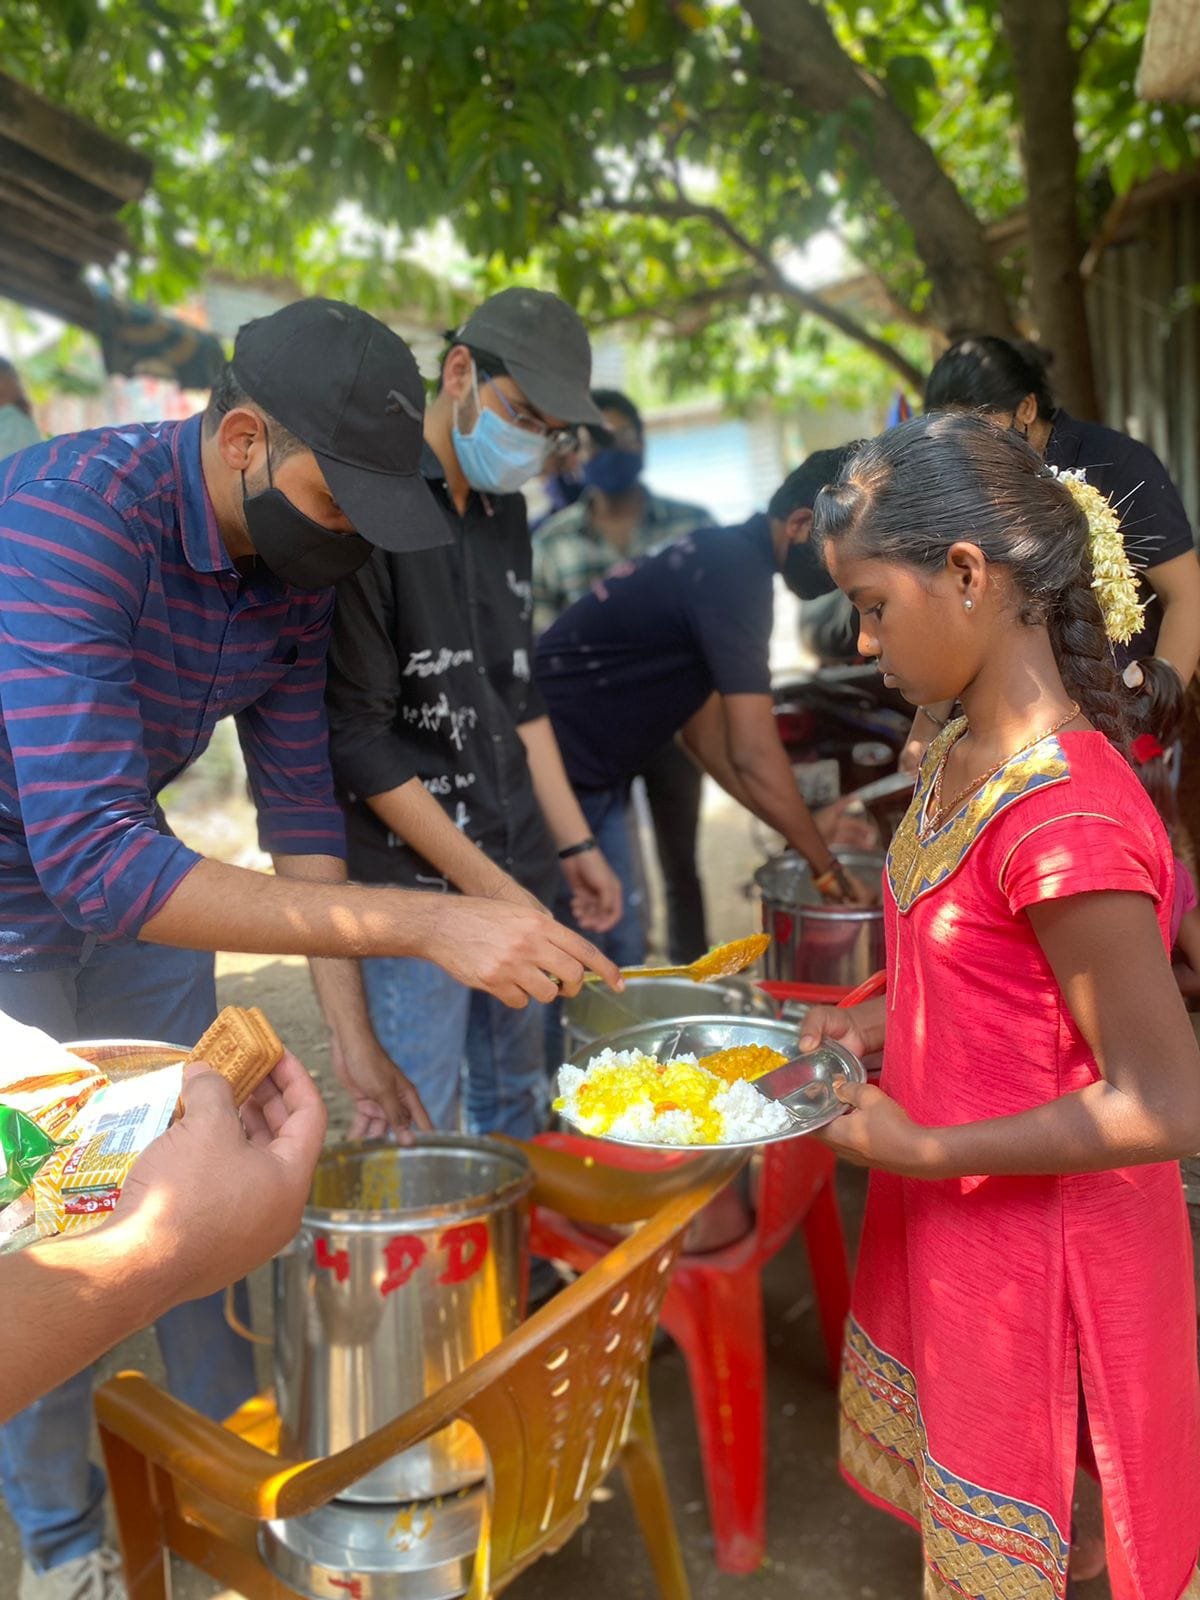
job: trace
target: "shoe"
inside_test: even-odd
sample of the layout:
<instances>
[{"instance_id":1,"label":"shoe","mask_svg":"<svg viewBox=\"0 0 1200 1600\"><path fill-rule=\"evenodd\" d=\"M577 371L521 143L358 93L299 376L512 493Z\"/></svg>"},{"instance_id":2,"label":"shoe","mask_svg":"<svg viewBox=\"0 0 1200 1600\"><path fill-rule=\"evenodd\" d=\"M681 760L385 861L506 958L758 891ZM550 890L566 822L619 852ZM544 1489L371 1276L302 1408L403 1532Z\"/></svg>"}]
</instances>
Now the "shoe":
<instances>
[{"instance_id":1,"label":"shoe","mask_svg":"<svg viewBox=\"0 0 1200 1600\"><path fill-rule=\"evenodd\" d=\"M105 1547L37 1574L27 1561L23 1564L19 1590L19 1600L128 1600L121 1559L113 1548Z\"/></svg>"}]
</instances>

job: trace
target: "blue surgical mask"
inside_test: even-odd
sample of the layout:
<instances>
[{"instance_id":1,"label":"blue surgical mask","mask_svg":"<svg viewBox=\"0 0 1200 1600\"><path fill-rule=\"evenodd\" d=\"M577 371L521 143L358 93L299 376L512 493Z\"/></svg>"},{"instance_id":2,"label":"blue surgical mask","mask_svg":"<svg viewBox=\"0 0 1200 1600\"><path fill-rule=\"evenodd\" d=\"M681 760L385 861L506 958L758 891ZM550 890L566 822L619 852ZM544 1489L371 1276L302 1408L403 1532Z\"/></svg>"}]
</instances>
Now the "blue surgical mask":
<instances>
[{"instance_id":1,"label":"blue surgical mask","mask_svg":"<svg viewBox=\"0 0 1200 1600\"><path fill-rule=\"evenodd\" d=\"M480 400L477 374L473 367L472 382L476 405L476 419L470 434L464 434L458 427L458 407L456 401L452 426L452 442L460 465L471 487L485 493L513 493L543 469L549 444L546 437L516 426L482 404Z\"/></svg>"}]
</instances>

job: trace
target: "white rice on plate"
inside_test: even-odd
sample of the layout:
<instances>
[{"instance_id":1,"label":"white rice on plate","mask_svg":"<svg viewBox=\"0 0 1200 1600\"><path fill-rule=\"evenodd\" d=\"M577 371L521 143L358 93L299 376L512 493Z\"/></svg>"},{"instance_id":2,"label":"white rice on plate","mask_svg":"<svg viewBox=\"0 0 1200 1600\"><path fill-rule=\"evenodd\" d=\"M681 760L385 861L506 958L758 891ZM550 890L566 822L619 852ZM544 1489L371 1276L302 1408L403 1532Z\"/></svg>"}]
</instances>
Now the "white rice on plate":
<instances>
[{"instance_id":1,"label":"white rice on plate","mask_svg":"<svg viewBox=\"0 0 1200 1600\"><path fill-rule=\"evenodd\" d=\"M637 1051L616 1052L606 1048L590 1059L585 1069L564 1064L558 1075L559 1096L554 1109L587 1134L628 1142L691 1145L758 1141L788 1130L793 1122L784 1106L763 1096L750 1081L738 1080L731 1084L705 1070L694 1055L679 1055L664 1063Z\"/></svg>"}]
</instances>

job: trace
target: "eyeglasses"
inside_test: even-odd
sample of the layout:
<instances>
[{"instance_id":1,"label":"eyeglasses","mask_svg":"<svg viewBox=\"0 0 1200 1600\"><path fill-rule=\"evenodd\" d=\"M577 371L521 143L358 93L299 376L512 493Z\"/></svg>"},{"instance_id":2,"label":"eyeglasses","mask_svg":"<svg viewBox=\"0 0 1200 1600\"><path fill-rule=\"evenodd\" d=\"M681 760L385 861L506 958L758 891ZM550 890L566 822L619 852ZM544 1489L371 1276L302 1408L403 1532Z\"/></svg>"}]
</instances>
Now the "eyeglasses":
<instances>
[{"instance_id":1,"label":"eyeglasses","mask_svg":"<svg viewBox=\"0 0 1200 1600\"><path fill-rule=\"evenodd\" d=\"M483 385L489 387L501 403L510 421L521 430L538 435L545 441L548 456L578 449L579 441L576 430L553 428L541 418L515 406L487 373L480 371L478 375Z\"/></svg>"}]
</instances>

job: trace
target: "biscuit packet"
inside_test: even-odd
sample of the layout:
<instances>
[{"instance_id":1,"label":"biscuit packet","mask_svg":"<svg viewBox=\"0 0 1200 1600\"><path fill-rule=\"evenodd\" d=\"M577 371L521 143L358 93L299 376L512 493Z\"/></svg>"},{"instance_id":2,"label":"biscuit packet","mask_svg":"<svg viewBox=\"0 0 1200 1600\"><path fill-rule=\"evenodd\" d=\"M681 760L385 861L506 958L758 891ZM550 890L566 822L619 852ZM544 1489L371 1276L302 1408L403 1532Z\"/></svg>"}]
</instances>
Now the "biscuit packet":
<instances>
[{"instance_id":1,"label":"biscuit packet","mask_svg":"<svg viewBox=\"0 0 1200 1600\"><path fill-rule=\"evenodd\" d=\"M0 1103L30 1118L50 1139L61 1140L95 1093L109 1081L103 1071L78 1057L40 1031L0 1014L0 1073Z\"/></svg>"},{"instance_id":2,"label":"biscuit packet","mask_svg":"<svg viewBox=\"0 0 1200 1600\"><path fill-rule=\"evenodd\" d=\"M0 1059L18 1063L7 1074L0 1068L0 1106L10 1100L51 1143L27 1185L6 1207L0 1197L0 1252L52 1234L80 1232L100 1224L115 1208L132 1165L150 1143L166 1130L182 1107L180 1098L185 1064L200 1058L228 1080L239 1106L278 1063L284 1047L268 1021L257 1008L226 1007L192 1050L171 1061L171 1047L150 1051L134 1042L134 1055L157 1063L141 1071L121 1041L96 1041L70 1049L0 1014ZM79 1052L89 1052L112 1071L112 1079Z\"/></svg>"},{"instance_id":3,"label":"biscuit packet","mask_svg":"<svg viewBox=\"0 0 1200 1600\"><path fill-rule=\"evenodd\" d=\"M36 1235L81 1232L102 1222L115 1208L131 1167L148 1145L171 1125L182 1086L183 1065L181 1061L135 1076L112 1081L93 1096L71 1129L73 1143L44 1166L33 1182Z\"/></svg>"}]
</instances>

